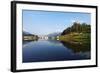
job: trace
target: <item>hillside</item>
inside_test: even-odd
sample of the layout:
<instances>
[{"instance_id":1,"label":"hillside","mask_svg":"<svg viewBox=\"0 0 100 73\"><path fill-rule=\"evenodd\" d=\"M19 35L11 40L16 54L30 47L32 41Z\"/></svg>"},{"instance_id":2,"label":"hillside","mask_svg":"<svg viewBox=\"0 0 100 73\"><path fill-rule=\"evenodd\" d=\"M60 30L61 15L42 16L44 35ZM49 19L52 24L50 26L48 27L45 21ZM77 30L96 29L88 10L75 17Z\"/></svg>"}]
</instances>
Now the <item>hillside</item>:
<instances>
[{"instance_id":1,"label":"hillside","mask_svg":"<svg viewBox=\"0 0 100 73\"><path fill-rule=\"evenodd\" d=\"M33 35L31 33L24 31L23 30L23 35Z\"/></svg>"},{"instance_id":2,"label":"hillside","mask_svg":"<svg viewBox=\"0 0 100 73\"><path fill-rule=\"evenodd\" d=\"M38 36L25 31L23 31L23 39L24 41L28 41L32 40L33 41L38 40Z\"/></svg>"},{"instance_id":3,"label":"hillside","mask_svg":"<svg viewBox=\"0 0 100 73\"><path fill-rule=\"evenodd\" d=\"M91 31L90 25L85 23L80 23L74 22L72 26L65 29L61 34L62 35L68 34L72 32L83 33L90 33Z\"/></svg>"},{"instance_id":4,"label":"hillside","mask_svg":"<svg viewBox=\"0 0 100 73\"><path fill-rule=\"evenodd\" d=\"M61 36L59 36L59 40L62 41L71 43L76 44L90 44L91 38L91 30L90 25L89 25L85 23L81 23L83 24L77 23L75 21L75 24L74 22L72 26L65 29L61 34Z\"/></svg>"}]
</instances>

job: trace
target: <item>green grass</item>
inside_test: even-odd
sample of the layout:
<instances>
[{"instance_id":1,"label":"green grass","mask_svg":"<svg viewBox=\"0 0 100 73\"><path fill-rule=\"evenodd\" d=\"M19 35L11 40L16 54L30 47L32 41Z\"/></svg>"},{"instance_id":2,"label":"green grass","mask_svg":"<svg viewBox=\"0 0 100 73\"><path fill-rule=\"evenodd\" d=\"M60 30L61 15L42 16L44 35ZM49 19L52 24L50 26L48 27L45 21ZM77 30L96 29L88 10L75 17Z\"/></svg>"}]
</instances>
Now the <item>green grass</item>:
<instances>
[{"instance_id":1,"label":"green grass","mask_svg":"<svg viewBox=\"0 0 100 73\"><path fill-rule=\"evenodd\" d=\"M73 43L82 43L80 44L86 43L90 43L90 38L91 40L90 33L76 33L74 32L69 34L59 36L59 40L61 41Z\"/></svg>"}]
</instances>

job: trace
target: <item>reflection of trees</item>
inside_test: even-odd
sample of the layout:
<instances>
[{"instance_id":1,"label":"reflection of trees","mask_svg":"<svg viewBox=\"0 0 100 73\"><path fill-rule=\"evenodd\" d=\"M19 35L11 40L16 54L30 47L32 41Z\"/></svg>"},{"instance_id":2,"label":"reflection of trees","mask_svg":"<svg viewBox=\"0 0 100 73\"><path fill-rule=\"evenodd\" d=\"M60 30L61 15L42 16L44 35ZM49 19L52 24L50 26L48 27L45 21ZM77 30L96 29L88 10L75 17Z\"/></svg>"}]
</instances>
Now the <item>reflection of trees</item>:
<instances>
[{"instance_id":1,"label":"reflection of trees","mask_svg":"<svg viewBox=\"0 0 100 73\"><path fill-rule=\"evenodd\" d=\"M30 43L32 41L23 41L23 45Z\"/></svg>"},{"instance_id":2,"label":"reflection of trees","mask_svg":"<svg viewBox=\"0 0 100 73\"><path fill-rule=\"evenodd\" d=\"M31 42L38 41L38 39L34 39L36 40L23 40L23 45L27 44Z\"/></svg>"},{"instance_id":3,"label":"reflection of trees","mask_svg":"<svg viewBox=\"0 0 100 73\"><path fill-rule=\"evenodd\" d=\"M90 51L90 47L91 49L90 44L74 44L62 41L61 42L66 48L73 49L71 50L75 53L82 52L86 52Z\"/></svg>"}]
</instances>

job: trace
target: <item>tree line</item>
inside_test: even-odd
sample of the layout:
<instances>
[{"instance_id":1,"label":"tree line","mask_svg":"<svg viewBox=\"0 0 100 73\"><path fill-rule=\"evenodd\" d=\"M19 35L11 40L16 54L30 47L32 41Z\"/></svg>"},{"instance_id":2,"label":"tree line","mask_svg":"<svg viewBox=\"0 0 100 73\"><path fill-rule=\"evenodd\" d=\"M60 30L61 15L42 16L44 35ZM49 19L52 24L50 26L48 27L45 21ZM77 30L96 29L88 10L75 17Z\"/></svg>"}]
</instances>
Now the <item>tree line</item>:
<instances>
[{"instance_id":1,"label":"tree line","mask_svg":"<svg viewBox=\"0 0 100 73\"><path fill-rule=\"evenodd\" d=\"M89 24L83 23L74 22L72 26L65 29L61 34L62 35L68 34L72 32L83 33L90 33L91 32L91 28Z\"/></svg>"}]
</instances>

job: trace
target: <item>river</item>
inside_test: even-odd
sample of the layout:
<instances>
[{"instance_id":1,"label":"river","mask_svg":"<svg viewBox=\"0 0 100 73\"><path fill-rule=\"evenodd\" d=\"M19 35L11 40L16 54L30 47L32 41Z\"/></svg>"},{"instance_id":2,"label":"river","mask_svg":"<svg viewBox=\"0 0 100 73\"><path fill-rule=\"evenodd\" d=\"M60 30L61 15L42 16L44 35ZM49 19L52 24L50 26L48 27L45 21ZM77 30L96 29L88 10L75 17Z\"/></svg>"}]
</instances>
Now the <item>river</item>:
<instances>
[{"instance_id":1,"label":"river","mask_svg":"<svg viewBox=\"0 0 100 73\"><path fill-rule=\"evenodd\" d=\"M22 50L24 51L22 51L23 61L25 63L36 62L40 62L55 61L61 61L76 60L84 60L89 59L91 58L90 51L90 46L88 45L76 45L63 42L62 42L55 40L40 40L36 41L25 41L23 42L23 46Z\"/></svg>"}]
</instances>

